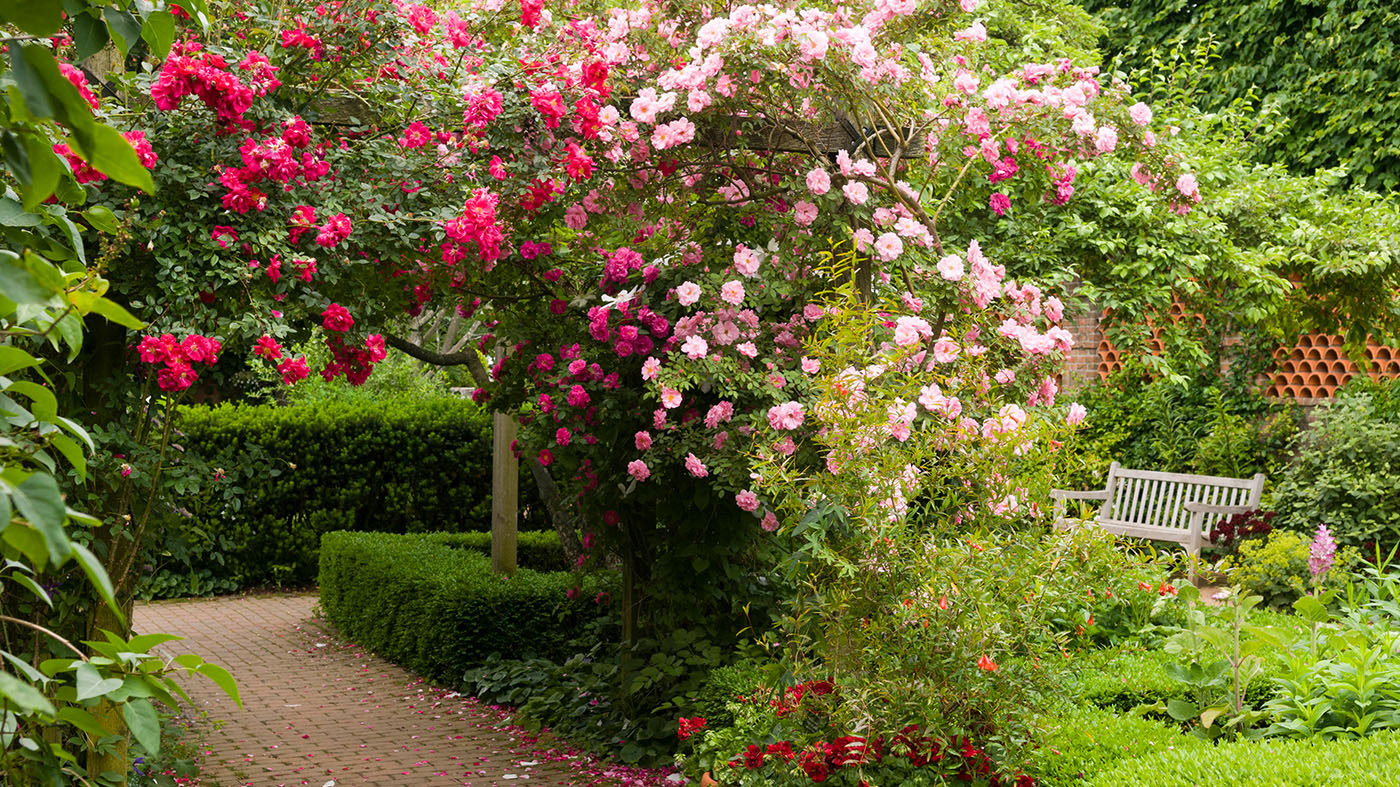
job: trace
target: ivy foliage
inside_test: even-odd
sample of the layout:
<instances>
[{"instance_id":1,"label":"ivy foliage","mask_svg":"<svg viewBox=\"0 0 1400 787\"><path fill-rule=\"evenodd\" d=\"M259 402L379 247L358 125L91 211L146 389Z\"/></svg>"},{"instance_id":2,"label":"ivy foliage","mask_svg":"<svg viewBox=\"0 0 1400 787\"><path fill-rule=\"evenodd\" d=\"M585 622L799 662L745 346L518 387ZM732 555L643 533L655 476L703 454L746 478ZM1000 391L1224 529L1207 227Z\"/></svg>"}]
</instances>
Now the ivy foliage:
<instances>
[{"instance_id":1,"label":"ivy foliage","mask_svg":"<svg viewBox=\"0 0 1400 787\"><path fill-rule=\"evenodd\" d=\"M1085 7L1098 13L1107 30L1102 42L1105 53L1125 71L1135 71L1174 49L1193 50L1201 41L1218 41L1218 61L1195 95L1200 108L1217 111L1241 99L1256 97L1288 121L1286 127L1264 138L1254 152L1260 161L1283 164L1300 175L1338 166L1344 169L1343 183L1389 192L1400 186L1400 146L1393 133L1400 121L1400 106L1390 99L1400 90L1400 10L1391 0L1082 0Z\"/></svg>"}]
</instances>

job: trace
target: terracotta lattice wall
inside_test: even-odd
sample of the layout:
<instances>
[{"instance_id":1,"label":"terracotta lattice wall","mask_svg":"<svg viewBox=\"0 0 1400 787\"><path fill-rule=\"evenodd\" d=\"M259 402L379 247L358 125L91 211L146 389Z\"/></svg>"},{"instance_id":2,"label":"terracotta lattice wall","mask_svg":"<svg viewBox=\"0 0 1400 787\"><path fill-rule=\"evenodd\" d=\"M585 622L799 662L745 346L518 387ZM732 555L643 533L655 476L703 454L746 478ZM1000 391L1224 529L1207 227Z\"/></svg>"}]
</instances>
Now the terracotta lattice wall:
<instances>
[{"instance_id":1,"label":"terracotta lattice wall","mask_svg":"<svg viewBox=\"0 0 1400 787\"><path fill-rule=\"evenodd\" d=\"M1337 389L1362 371L1348 358L1343 348L1343 337L1334 335L1311 334L1302 336L1291 349L1281 348L1275 353L1276 367L1268 392L1270 396L1308 401L1332 397ZM1389 347L1370 342L1365 349L1371 365L1369 375L1372 379L1400 377L1400 348Z\"/></svg>"},{"instance_id":2,"label":"terracotta lattice wall","mask_svg":"<svg viewBox=\"0 0 1400 787\"><path fill-rule=\"evenodd\" d=\"M1345 353L1341 335L1308 334L1300 337L1291 348L1279 348L1275 353L1276 364L1267 392L1268 396L1294 399L1305 404L1331 398L1338 388L1362 371ZM1071 389L1095 379L1103 379L1122 367L1121 352L1103 335L1097 315L1078 318L1067 325L1075 337L1075 347L1068 360L1064 376L1065 386ZM1371 365L1369 376L1373 378L1400 378L1400 348L1368 343L1366 353ZM1153 351L1161 351L1162 345L1155 337L1150 343Z\"/></svg>"}]
</instances>

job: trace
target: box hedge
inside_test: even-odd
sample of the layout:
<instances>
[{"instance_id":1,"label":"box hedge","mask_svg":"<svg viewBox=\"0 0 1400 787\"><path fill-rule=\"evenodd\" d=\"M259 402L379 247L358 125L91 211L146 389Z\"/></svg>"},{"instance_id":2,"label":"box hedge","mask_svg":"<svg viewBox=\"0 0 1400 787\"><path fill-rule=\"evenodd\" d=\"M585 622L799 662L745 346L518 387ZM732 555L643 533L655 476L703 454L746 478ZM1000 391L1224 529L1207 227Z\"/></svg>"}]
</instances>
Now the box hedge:
<instances>
[{"instance_id":1,"label":"box hedge","mask_svg":"<svg viewBox=\"0 0 1400 787\"><path fill-rule=\"evenodd\" d=\"M1197 756L1208 756L1213 746L1203 739L1184 734L1180 727L1141 717L1122 715L1110 709L1091 706L1071 706L1059 713L1042 718L1037 725L1040 732L1029 772L1045 787L1079 784L1123 760L1137 758L1159 752L1195 752Z\"/></svg>"},{"instance_id":2,"label":"box hedge","mask_svg":"<svg viewBox=\"0 0 1400 787\"><path fill-rule=\"evenodd\" d=\"M1400 784L1400 733L1389 732L1358 740L1238 741L1203 750L1181 748L1152 754L1136 759L1126 759L1100 773L1086 784L1092 787L1121 787L1125 785L1151 785L1155 787L1195 787L1202 784L1211 787L1371 787Z\"/></svg>"},{"instance_id":3,"label":"box hedge","mask_svg":"<svg viewBox=\"0 0 1400 787\"><path fill-rule=\"evenodd\" d=\"M517 658L536 656L560 658L570 654L569 642L601 615L595 596L610 585L608 578L581 577L569 571L539 572L524 567L508 578L491 572L489 557L471 546L470 539L440 535L333 532L323 536L320 554L320 600L327 618L341 634L381 656L431 679L455 683L467 669L480 665L494 652Z\"/></svg>"},{"instance_id":4,"label":"box hedge","mask_svg":"<svg viewBox=\"0 0 1400 787\"><path fill-rule=\"evenodd\" d=\"M165 523L165 552L150 561L175 574L201 574L242 587L270 584L306 584L315 579L320 535L335 530L403 533L476 531L488 527L491 502L491 440L489 415L469 401L446 397L366 403L325 402L284 407L241 405L183 408L179 424L181 448L203 458L211 478L204 488L181 501L190 516ZM521 473L521 529L548 526L528 473Z\"/></svg>"}]
</instances>

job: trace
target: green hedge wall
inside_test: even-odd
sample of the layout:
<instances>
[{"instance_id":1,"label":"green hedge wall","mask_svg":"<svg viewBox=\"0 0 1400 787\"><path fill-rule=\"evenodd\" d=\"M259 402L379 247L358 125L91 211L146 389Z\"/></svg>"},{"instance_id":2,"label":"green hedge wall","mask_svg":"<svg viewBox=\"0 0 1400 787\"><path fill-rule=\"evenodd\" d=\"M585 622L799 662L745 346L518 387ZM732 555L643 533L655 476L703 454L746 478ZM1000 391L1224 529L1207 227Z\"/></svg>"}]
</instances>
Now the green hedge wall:
<instances>
[{"instance_id":1,"label":"green hedge wall","mask_svg":"<svg viewBox=\"0 0 1400 787\"><path fill-rule=\"evenodd\" d=\"M602 613L593 599L609 580L586 576L580 588L578 576L568 571L540 572L522 568L509 578L491 573L489 557L464 543L453 545L451 536L335 532L324 535L320 552L320 601L328 620L345 636L375 653L428 678L455 684L467 669L481 665L493 652L520 659L535 656L558 659L570 654L568 644ZM565 594L579 586L573 600Z\"/></svg>"},{"instance_id":2,"label":"green hedge wall","mask_svg":"<svg viewBox=\"0 0 1400 787\"><path fill-rule=\"evenodd\" d=\"M467 400L396 400L370 405L334 402L283 407L238 405L184 408L179 423L181 447L202 457L214 479L184 506L192 516L173 520L165 540L177 542L189 565L162 566L175 573L207 571L240 587L311 582L315 579L320 536L334 530L410 533L434 531L458 532L482 529L490 514L491 443L489 415ZM521 473L521 529L530 530L547 522L528 473Z\"/></svg>"}]
</instances>

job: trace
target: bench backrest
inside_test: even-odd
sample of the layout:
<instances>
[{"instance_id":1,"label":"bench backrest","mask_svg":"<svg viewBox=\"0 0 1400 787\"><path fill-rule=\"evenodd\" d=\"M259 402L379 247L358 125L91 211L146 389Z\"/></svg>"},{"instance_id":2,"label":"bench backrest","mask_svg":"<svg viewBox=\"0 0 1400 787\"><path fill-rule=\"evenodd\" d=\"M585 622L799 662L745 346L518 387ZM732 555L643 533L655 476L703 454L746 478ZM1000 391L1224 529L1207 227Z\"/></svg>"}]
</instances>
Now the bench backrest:
<instances>
[{"instance_id":1,"label":"bench backrest","mask_svg":"<svg viewBox=\"0 0 1400 787\"><path fill-rule=\"evenodd\" d=\"M1224 506L1257 506L1262 495L1264 476L1260 474L1248 479L1160 472L1123 468L1114 462L1110 467L1106 487L1108 499L1102 507L1098 521L1102 525L1118 531L1130 531L1137 527L1162 528L1187 533L1190 516L1183 504L1195 502ZM1205 536L1220 517L1208 517L1203 526Z\"/></svg>"}]
</instances>

